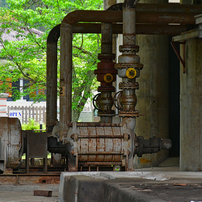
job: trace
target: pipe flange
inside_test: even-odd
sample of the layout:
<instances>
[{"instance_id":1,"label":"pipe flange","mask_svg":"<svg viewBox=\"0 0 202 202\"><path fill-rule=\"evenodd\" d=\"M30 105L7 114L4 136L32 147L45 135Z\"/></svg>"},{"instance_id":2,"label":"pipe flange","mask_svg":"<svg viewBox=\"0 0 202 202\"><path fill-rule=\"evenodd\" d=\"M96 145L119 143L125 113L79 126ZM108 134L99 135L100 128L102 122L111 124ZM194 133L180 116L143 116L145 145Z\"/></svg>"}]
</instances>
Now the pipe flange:
<instances>
[{"instance_id":1,"label":"pipe flange","mask_svg":"<svg viewBox=\"0 0 202 202\"><path fill-rule=\"evenodd\" d=\"M115 87L114 86L110 86L104 85L106 86L99 86L98 88L98 92L115 92Z\"/></svg>"},{"instance_id":2,"label":"pipe flange","mask_svg":"<svg viewBox=\"0 0 202 202\"><path fill-rule=\"evenodd\" d=\"M139 83L138 82L132 83L127 82L127 83L122 82L120 83L119 84L119 88L122 89L139 89Z\"/></svg>"},{"instance_id":3,"label":"pipe flange","mask_svg":"<svg viewBox=\"0 0 202 202\"><path fill-rule=\"evenodd\" d=\"M135 68L139 70L141 70L143 68L143 64L139 63L117 63L117 65L116 63L114 67L117 69L124 69L131 68Z\"/></svg>"},{"instance_id":4,"label":"pipe flange","mask_svg":"<svg viewBox=\"0 0 202 202\"><path fill-rule=\"evenodd\" d=\"M124 111L119 111L119 116L122 117L139 117L139 111L135 110L137 111L128 111L130 112Z\"/></svg>"},{"instance_id":5,"label":"pipe flange","mask_svg":"<svg viewBox=\"0 0 202 202\"><path fill-rule=\"evenodd\" d=\"M98 59L101 60L114 60L116 56L116 55L112 53L113 54L104 54L100 53L99 55L98 53Z\"/></svg>"},{"instance_id":6,"label":"pipe flange","mask_svg":"<svg viewBox=\"0 0 202 202\"><path fill-rule=\"evenodd\" d=\"M101 116L106 117L111 117L115 116L115 111L113 110L109 110L111 111L98 111L98 116L103 117Z\"/></svg>"},{"instance_id":7,"label":"pipe flange","mask_svg":"<svg viewBox=\"0 0 202 202\"><path fill-rule=\"evenodd\" d=\"M120 45L119 47L119 51L122 52L139 52L139 46L137 45Z\"/></svg>"}]
</instances>

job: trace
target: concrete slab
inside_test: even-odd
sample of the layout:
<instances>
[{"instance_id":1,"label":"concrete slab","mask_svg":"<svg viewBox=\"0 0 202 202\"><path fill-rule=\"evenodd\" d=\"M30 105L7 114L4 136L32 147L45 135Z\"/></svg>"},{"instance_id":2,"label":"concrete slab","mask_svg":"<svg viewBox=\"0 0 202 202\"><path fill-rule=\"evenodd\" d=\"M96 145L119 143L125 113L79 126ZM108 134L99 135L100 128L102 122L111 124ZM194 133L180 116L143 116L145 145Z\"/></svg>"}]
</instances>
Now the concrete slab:
<instances>
[{"instance_id":1,"label":"concrete slab","mask_svg":"<svg viewBox=\"0 0 202 202\"><path fill-rule=\"evenodd\" d=\"M189 201L202 201L202 174L199 172L181 172L177 171L173 172L167 171L163 171L159 172L158 170L151 171L120 172L65 172L61 174L59 192L59 201L62 202L81 202L84 196L89 196L91 197L86 197L84 201L97 202L120 202L124 201L131 202L142 201L147 202L156 201L154 202L173 201L180 202ZM68 188L69 185L71 189ZM90 196L89 192L92 194Z\"/></svg>"}]
</instances>

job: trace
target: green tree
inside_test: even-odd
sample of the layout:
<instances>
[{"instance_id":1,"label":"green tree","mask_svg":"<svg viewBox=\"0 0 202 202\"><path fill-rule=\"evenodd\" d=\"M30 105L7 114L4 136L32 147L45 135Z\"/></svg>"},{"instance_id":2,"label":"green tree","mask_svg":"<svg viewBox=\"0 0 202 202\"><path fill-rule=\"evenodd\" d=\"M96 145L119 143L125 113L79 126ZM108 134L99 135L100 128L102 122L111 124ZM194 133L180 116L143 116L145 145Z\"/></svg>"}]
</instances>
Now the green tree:
<instances>
[{"instance_id":1,"label":"green tree","mask_svg":"<svg viewBox=\"0 0 202 202\"><path fill-rule=\"evenodd\" d=\"M8 8L0 8L0 44L2 47L0 54L0 58L5 58L9 61L5 64L0 66L0 81L3 81L3 85L0 85L0 92L11 91L10 82L15 82L20 78L29 81L24 88L23 95L29 94L35 101L40 101L41 99L45 99L45 94L41 93L35 96L36 89L45 90L46 84L46 42L47 36L51 29L62 21L62 20L66 14L74 10L100 10L103 6L103 0L73 0L69 1L63 0L7 0ZM74 121L78 120L80 112L82 111L87 99L92 97L92 90L96 88L96 83L95 76L93 72L96 68L98 51L100 51L100 35L96 34L75 34L73 38L73 93L72 97L73 119ZM5 34L9 34L10 33L15 33L15 40L9 41L4 39ZM15 99L18 99L21 95L18 90L12 89L15 94ZM59 76L59 66L58 68L58 78ZM38 30L44 31L40 33Z\"/></svg>"}]
</instances>

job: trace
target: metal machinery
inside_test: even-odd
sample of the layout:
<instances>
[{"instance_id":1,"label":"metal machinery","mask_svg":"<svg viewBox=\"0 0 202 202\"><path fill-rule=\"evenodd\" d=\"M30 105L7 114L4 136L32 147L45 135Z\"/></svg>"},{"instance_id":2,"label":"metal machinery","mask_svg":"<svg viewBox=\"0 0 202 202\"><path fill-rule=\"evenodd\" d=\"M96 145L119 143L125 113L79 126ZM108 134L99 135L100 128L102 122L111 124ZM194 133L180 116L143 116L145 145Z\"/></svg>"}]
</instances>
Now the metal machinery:
<instances>
[{"instance_id":1,"label":"metal machinery","mask_svg":"<svg viewBox=\"0 0 202 202\"><path fill-rule=\"evenodd\" d=\"M139 156L145 153L153 153L165 149L171 148L171 142L168 138L164 140L157 137L153 137L145 141L143 137L139 137L134 133L136 118L139 114L135 108L137 100L135 92L139 87L136 78L140 76L140 71L143 66L140 62L140 58L136 54L139 48L136 44L136 30L135 26L136 22L136 9L133 1L126 1L123 5L122 17L123 19L123 45L119 47L122 53L117 64L114 63L115 56L112 52L112 22L116 22L113 18L117 12L108 10L112 14L110 18L101 12L99 16L95 13L90 14L96 18L90 18L86 15L84 10L82 13L72 13L71 17L66 16L63 21L60 29L61 45L61 56L60 65L61 70L60 77L60 119L59 126L54 126L51 134L55 139L59 138L63 145L67 145L66 153L68 157L68 171L78 171L79 168L95 166L99 169L99 166L104 166L119 165L127 170L133 170L133 158L136 153ZM97 22L98 18L102 20L101 29L102 37L101 54L98 55L99 62L95 71L97 75L97 80L101 83L98 89L99 94L94 97L94 105L98 110L98 114L102 120L98 123L75 123L71 122L72 69L71 47L72 29L72 25L78 21L93 21ZM115 105L118 109L122 121L120 124L112 124L112 117L116 115L112 108L115 99L116 101ZM122 80L118 87L123 90L117 93L114 99L112 97L112 92L115 92L115 88L112 84L116 79L117 71ZM52 126L49 121L48 127Z\"/></svg>"},{"instance_id":2,"label":"metal machinery","mask_svg":"<svg viewBox=\"0 0 202 202\"><path fill-rule=\"evenodd\" d=\"M134 134L136 118L140 115L135 108L137 100L135 92L139 89L139 85L136 79L140 76L140 72L143 67L137 54L139 48L136 44L136 34L155 34L176 35L189 30L189 25L195 24L194 15L201 13L202 6L198 5L158 4L138 4L133 0L125 0L124 4L117 4L113 6L106 11L75 11L67 15L63 20L61 24L53 28L48 36L47 47L47 132L37 135L30 131L22 131L19 120L10 118L0 118L0 169L6 173L18 168L20 164L22 154L26 152L26 164L27 172L29 172L29 158L35 158L39 157L44 159L44 171L47 172L47 151L62 154L67 160L66 164L68 171L76 171L91 167L99 168L100 166L111 167L111 165L119 165L126 170L133 170L133 158L136 153L139 157L147 153L155 153L163 149L169 149L172 142L168 139L162 139L159 137L152 137L148 140ZM101 118L101 122L85 123L76 123L71 121L72 80L72 33L101 33L102 37L101 54L97 55L100 61L97 66L95 73L100 84L98 90L99 94L94 97L94 105L98 109L98 113ZM119 56L117 65L113 61L115 56L112 52L112 34L123 33L123 44L119 48L122 55ZM59 36L60 38L60 121L57 120L57 43ZM119 84L121 91L116 93L114 99L111 93L116 91L112 84L116 79L116 74L123 79ZM119 112L119 116L122 120L120 124L114 124L112 118L116 115L112 108L114 104ZM172 25L168 23L179 23L176 25Z\"/></svg>"}]
</instances>

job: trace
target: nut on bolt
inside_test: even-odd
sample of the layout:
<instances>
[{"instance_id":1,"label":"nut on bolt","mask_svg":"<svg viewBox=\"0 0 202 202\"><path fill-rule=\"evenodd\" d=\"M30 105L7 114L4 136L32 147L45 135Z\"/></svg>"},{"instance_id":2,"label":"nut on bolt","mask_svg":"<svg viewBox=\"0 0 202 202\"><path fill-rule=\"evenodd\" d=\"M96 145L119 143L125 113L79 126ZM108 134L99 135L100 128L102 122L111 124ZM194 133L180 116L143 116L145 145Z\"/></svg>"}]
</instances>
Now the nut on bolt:
<instances>
[{"instance_id":1,"label":"nut on bolt","mask_svg":"<svg viewBox=\"0 0 202 202\"><path fill-rule=\"evenodd\" d=\"M137 73L137 72L134 68L130 67L132 68L128 68L126 71L126 76L130 79L132 79L136 77Z\"/></svg>"}]
</instances>

